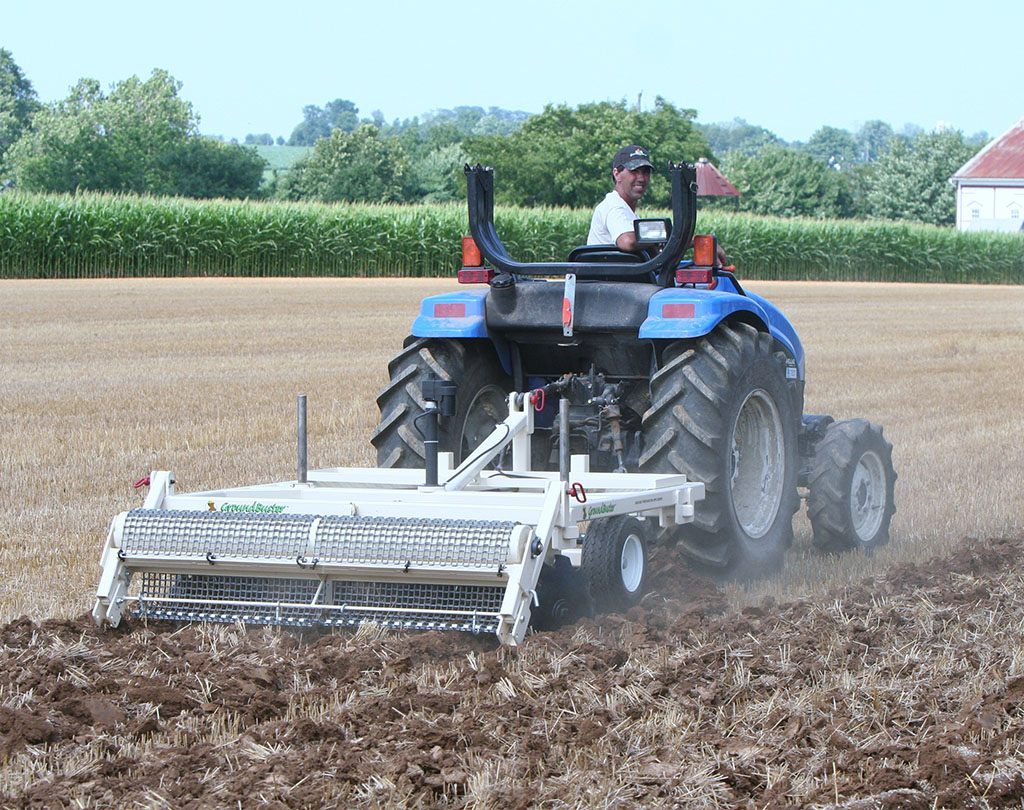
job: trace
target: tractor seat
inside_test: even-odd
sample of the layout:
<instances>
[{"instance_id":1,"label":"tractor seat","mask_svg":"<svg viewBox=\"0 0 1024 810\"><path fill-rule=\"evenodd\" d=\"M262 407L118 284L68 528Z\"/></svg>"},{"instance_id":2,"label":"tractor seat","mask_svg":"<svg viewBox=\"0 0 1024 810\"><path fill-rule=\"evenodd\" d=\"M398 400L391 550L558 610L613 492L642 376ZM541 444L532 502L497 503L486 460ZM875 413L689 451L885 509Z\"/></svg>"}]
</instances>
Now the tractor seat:
<instances>
[{"instance_id":1,"label":"tractor seat","mask_svg":"<svg viewBox=\"0 0 1024 810\"><path fill-rule=\"evenodd\" d=\"M643 263L651 258L645 251L633 252L623 251L614 244L596 244L592 245L583 245L575 248L569 253L568 262L634 263Z\"/></svg>"},{"instance_id":2,"label":"tractor seat","mask_svg":"<svg viewBox=\"0 0 1024 810\"><path fill-rule=\"evenodd\" d=\"M570 253L568 259L569 263L592 264L606 263L631 264L638 264L648 261L650 257L646 251L630 252L621 250L614 244L595 244L576 247ZM654 280L653 274L611 276L588 274L584 267L576 274L579 279L593 278L607 281L650 282Z\"/></svg>"}]
</instances>

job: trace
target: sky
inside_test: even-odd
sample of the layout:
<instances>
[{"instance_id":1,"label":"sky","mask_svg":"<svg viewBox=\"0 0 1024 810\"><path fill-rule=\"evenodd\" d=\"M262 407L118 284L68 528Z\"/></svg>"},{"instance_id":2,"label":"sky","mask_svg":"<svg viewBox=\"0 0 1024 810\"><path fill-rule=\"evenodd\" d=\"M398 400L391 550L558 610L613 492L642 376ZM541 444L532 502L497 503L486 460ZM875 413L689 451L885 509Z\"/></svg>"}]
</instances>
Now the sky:
<instances>
[{"instance_id":1,"label":"sky","mask_svg":"<svg viewBox=\"0 0 1024 810\"><path fill-rule=\"evenodd\" d=\"M562 0L435 0L428 2L326 0L156 3L115 0L0 0L0 47L9 50L43 102L60 101L81 77L97 79L105 89L131 75L147 78L154 69L164 69L182 83L181 96L192 103L203 133L242 140L249 132L288 137L308 104L321 106L338 97L353 101L364 117L379 109L388 122L464 105L539 112L547 105L626 100L650 110L659 94L677 107L695 109L700 123L726 122L738 117L767 128L786 141L805 141L823 124L855 131L867 120L882 119L899 131L908 122L932 131L941 121L969 135L982 131L997 136L1024 115L1024 4L1018 2L910 0L775 0L660 0L625 2Z\"/></svg>"}]
</instances>

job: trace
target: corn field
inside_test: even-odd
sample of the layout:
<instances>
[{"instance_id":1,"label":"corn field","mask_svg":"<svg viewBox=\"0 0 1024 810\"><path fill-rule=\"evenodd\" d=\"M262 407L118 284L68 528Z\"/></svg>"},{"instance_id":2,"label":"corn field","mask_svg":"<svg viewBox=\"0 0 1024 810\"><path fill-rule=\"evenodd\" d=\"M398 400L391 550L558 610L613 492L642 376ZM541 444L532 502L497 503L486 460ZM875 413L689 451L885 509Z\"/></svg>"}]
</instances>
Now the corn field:
<instances>
[{"instance_id":1,"label":"corn field","mask_svg":"<svg viewBox=\"0 0 1024 810\"><path fill-rule=\"evenodd\" d=\"M0 195L0 278L97 278L203 276L399 276L422 277L454 275L459 266L459 239L469 231L465 205L373 205L202 201L95 194L33 195L8 192ZM1024 276L1024 235L962 233L932 226L874 221L783 219L713 211L699 216L698 232L715 232L745 279L792 279L1020 283ZM526 261L562 260L572 248L586 241L590 211L544 208L496 208L497 229L512 257Z\"/></svg>"}]
</instances>

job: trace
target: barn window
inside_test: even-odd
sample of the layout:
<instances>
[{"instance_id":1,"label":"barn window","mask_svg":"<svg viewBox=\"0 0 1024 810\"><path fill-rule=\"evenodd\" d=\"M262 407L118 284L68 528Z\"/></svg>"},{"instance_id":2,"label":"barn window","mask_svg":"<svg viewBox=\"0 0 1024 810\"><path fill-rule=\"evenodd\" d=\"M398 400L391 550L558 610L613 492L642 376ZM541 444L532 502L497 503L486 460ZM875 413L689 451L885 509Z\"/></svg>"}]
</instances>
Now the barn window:
<instances>
[{"instance_id":1,"label":"barn window","mask_svg":"<svg viewBox=\"0 0 1024 810\"><path fill-rule=\"evenodd\" d=\"M980 209L978 208L973 208L972 207L971 212L972 219L979 219L980 217Z\"/></svg>"}]
</instances>

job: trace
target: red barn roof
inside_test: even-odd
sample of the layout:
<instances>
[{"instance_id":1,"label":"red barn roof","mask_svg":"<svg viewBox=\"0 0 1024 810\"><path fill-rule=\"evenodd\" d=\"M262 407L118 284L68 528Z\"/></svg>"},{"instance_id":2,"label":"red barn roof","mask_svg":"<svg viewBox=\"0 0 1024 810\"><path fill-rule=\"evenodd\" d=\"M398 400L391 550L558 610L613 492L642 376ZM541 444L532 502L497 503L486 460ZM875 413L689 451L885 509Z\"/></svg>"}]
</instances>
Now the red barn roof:
<instances>
[{"instance_id":1,"label":"red barn roof","mask_svg":"<svg viewBox=\"0 0 1024 810\"><path fill-rule=\"evenodd\" d=\"M698 196L741 196L741 194L724 176L718 169L705 158L700 158L696 165L696 180L698 188Z\"/></svg>"},{"instance_id":2,"label":"red barn roof","mask_svg":"<svg viewBox=\"0 0 1024 810\"><path fill-rule=\"evenodd\" d=\"M1008 130L986 146L953 175L953 179L959 180L978 179L1024 179L1024 119L1021 119Z\"/></svg>"}]
</instances>

